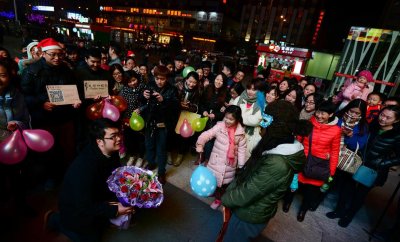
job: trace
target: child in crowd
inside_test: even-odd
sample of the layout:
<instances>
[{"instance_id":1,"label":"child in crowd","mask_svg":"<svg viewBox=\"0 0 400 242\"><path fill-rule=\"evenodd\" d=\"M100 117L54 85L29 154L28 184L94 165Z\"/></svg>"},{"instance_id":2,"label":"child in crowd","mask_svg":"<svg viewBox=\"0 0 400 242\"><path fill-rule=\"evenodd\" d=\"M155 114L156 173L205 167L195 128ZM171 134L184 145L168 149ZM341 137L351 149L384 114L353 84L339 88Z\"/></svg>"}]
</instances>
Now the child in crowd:
<instances>
[{"instance_id":1,"label":"child in crowd","mask_svg":"<svg viewBox=\"0 0 400 242\"><path fill-rule=\"evenodd\" d=\"M368 83L373 81L373 76L371 72L367 70L362 70L364 71L359 72L357 76L357 79L349 85L347 86L343 92L343 100L340 106L339 105L339 110L343 109L351 100L359 98L365 101L367 100L367 97L370 92L372 92L373 88L370 84L369 86Z\"/></svg>"},{"instance_id":2,"label":"child in crowd","mask_svg":"<svg viewBox=\"0 0 400 242\"><path fill-rule=\"evenodd\" d=\"M367 104L368 102L366 116L368 124L369 123L371 123L374 118L378 116L380 111L382 107L381 105L382 101L382 97L380 93L376 92L372 92L368 95L367 100Z\"/></svg>"},{"instance_id":3,"label":"child in crowd","mask_svg":"<svg viewBox=\"0 0 400 242\"><path fill-rule=\"evenodd\" d=\"M211 208L216 209L221 205L221 197L229 183L234 179L237 168L242 168L246 161L246 147L247 143L243 126L243 122L240 107L235 105L231 105L225 109L225 116L223 121L219 122L212 128L202 133L197 140L196 151L200 153L199 158L200 160L204 149L204 145L210 140L214 138L216 139L209 161L206 165L213 173L217 179L217 189L215 193L215 199L211 205Z\"/></svg>"},{"instance_id":4,"label":"child in crowd","mask_svg":"<svg viewBox=\"0 0 400 242\"><path fill-rule=\"evenodd\" d=\"M134 155L131 159L128 160L127 165L132 165L136 161L136 166L141 166L143 162L144 150L144 135L140 132L132 130L129 126L129 120L133 112L140 114L144 108L141 104L142 95L145 87L144 83L140 81L140 75L132 70L125 73L126 78L123 86L119 94L121 96L127 101L128 106L126 111L122 114L123 126L123 136L124 144L126 148L128 153Z\"/></svg>"}]
</instances>

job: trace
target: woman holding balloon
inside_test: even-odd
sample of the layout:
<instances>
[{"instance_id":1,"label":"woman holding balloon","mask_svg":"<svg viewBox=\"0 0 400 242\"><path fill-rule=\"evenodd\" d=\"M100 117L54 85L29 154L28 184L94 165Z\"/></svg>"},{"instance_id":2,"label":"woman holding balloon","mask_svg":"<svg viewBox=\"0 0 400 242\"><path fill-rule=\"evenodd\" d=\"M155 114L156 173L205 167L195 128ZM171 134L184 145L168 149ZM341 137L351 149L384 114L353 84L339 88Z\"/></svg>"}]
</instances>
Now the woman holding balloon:
<instances>
[{"instance_id":1,"label":"woman holding balloon","mask_svg":"<svg viewBox=\"0 0 400 242\"><path fill-rule=\"evenodd\" d=\"M180 101L180 111L188 111L194 113L198 113L198 106L200 98L199 87L199 75L194 71L188 72L190 73L185 73L185 68L183 72L184 76L184 81L179 82L175 85L178 91L178 97ZM179 166L182 162L184 153L188 151L190 146L194 145L195 141L194 136L187 139L177 135L176 137L176 141L178 149L177 159L171 163L175 166Z\"/></svg>"},{"instance_id":2,"label":"woman holding balloon","mask_svg":"<svg viewBox=\"0 0 400 242\"><path fill-rule=\"evenodd\" d=\"M23 96L15 87L15 83L11 83L12 76L11 69L8 63L0 61L0 164L0 194L11 194L7 192L8 188L14 196L17 204L18 211L22 211L26 215L33 215L36 213L31 208L27 206L25 199L25 191L26 187L24 178L25 172L25 164L17 164L24 159L27 153L26 145L23 142L20 131L13 133L13 131L29 127L29 114ZM10 187L6 187L6 184L10 184Z\"/></svg>"},{"instance_id":3,"label":"woman holding balloon","mask_svg":"<svg viewBox=\"0 0 400 242\"><path fill-rule=\"evenodd\" d=\"M203 117L208 117L208 121L206 126L206 130L212 128L217 122L222 120L224 116L223 109L225 103L228 97L228 92L226 86L227 81L227 77L224 73L219 73L215 78L215 82L207 86L201 98L199 108L201 113ZM204 153L204 159L207 160L209 159L213 145L213 141L209 141L206 146Z\"/></svg>"},{"instance_id":4,"label":"woman holding balloon","mask_svg":"<svg viewBox=\"0 0 400 242\"><path fill-rule=\"evenodd\" d=\"M134 113L138 115L143 111L144 107L142 101L142 97L145 86L141 80L140 75L133 71L127 71L125 74L125 80L123 83L124 85L120 91L119 95L125 99L127 103L127 109L122 113L123 127L123 141L129 155L133 155L133 159L128 162L128 166L136 160L137 167L142 164L145 150L144 143L144 135L141 133L130 128L130 123L129 121Z\"/></svg>"}]
</instances>

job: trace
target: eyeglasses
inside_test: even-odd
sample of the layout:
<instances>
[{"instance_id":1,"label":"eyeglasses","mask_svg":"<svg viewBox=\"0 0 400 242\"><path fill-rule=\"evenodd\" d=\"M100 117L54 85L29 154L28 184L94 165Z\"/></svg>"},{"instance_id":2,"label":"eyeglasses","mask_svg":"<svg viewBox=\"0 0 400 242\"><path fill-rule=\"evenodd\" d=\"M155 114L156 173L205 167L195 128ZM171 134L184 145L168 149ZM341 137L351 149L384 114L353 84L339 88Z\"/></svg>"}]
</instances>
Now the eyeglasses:
<instances>
[{"instance_id":1,"label":"eyeglasses","mask_svg":"<svg viewBox=\"0 0 400 242\"><path fill-rule=\"evenodd\" d=\"M312 105L316 103L312 101L311 101L306 101L305 104L307 104Z\"/></svg>"},{"instance_id":2,"label":"eyeglasses","mask_svg":"<svg viewBox=\"0 0 400 242\"><path fill-rule=\"evenodd\" d=\"M49 53L45 51L44 53L46 53L49 57L53 58L52 59L56 57L61 58L63 58L65 55L62 53Z\"/></svg>"},{"instance_id":3,"label":"eyeglasses","mask_svg":"<svg viewBox=\"0 0 400 242\"><path fill-rule=\"evenodd\" d=\"M114 133L116 134L112 134L111 137L104 137L103 139L111 140L115 141L119 138L121 138L121 133Z\"/></svg>"}]
</instances>

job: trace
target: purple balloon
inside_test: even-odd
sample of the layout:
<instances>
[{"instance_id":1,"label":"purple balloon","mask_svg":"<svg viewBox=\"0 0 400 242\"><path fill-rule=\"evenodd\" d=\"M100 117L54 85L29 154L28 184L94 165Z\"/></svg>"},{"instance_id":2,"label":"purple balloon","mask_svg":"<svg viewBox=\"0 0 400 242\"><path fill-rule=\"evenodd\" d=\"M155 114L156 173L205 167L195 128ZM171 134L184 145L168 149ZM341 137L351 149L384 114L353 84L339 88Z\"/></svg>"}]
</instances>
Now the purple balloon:
<instances>
[{"instance_id":1,"label":"purple balloon","mask_svg":"<svg viewBox=\"0 0 400 242\"><path fill-rule=\"evenodd\" d=\"M24 138L26 145L31 149L38 152L45 152L49 150L53 145L54 143L54 139L52 135L52 134L45 130L38 129L35 129L31 130L23 130L22 134Z\"/></svg>"},{"instance_id":2,"label":"purple balloon","mask_svg":"<svg viewBox=\"0 0 400 242\"><path fill-rule=\"evenodd\" d=\"M105 102L105 103L102 114L104 118L107 118L115 122L116 121L119 119L120 115L120 113L117 107L114 106L108 102Z\"/></svg>"},{"instance_id":3,"label":"purple balloon","mask_svg":"<svg viewBox=\"0 0 400 242\"><path fill-rule=\"evenodd\" d=\"M27 154L27 147L23 139L20 131L16 130L8 137L2 142L0 144L0 161L1 163L9 165L16 164L24 160Z\"/></svg>"},{"instance_id":4,"label":"purple balloon","mask_svg":"<svg viewBox=\"0 0 400 242\"><path fill-rule=\"evenodd\" d=\"M184 120L180 128L180 135L185 138L187 138L193 135L193 130L187 119L184 119Z\"/></svg>"}]
</instances>

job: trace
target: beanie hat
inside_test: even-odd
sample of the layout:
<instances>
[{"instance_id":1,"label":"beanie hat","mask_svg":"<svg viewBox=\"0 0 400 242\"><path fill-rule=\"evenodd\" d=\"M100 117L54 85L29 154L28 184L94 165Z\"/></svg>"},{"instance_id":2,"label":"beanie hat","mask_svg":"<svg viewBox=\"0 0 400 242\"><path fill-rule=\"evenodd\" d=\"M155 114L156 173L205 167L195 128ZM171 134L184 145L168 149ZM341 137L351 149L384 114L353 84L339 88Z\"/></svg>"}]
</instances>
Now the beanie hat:
<instances>
[{"instance_id":1,"label":"beanie hat","mask_svg":"<svg viewBox=\"0 0 400 242\"><path fill-rule=\"evenodd\" d=\"M358 77L364 77L366 78L368 82L372 82L373 80L373 76L371 72L367 70L364 70L358 73Z\"/></svg>"},{"instance_id":2,"label":"beanie hat","mask_svg":"<svg viewBox=\"0 0 400 242\"><path fill-rule=\"evenodd\" d=\"M39 42L38 47L41 47L42 52L43 51L59 49L62 49L57 41L56 41L52 38L46 38Z\"/></svg>"},{"instance_id":3,"label":"beanie hat","mask_svg":"<svg viewBox=\"0 0 400 242\"><path fill-rule=\"evenodd\" d=\"M32 42L27 45L27 53L28 59L32 59L31 50L33 47L38 45L40 43L36 41Z\"/></svg>"},{"instance_id":4,"label":"beanie hat","mask_svg":"<svg viewBox=\"0 0 400 242\"><path fill-rule=\"evenodd\" d=\"M287 101L283 100L279 100L270 104L266 108L265 113L273 117L272 123L268 126L267 130L267 135L279 139L283 139L295 135L300 135L302 136L307 135L311 132L312 124L307 120L299 120L299 114L297 110L294 105Z\"/></svg>"}]
</instances>

